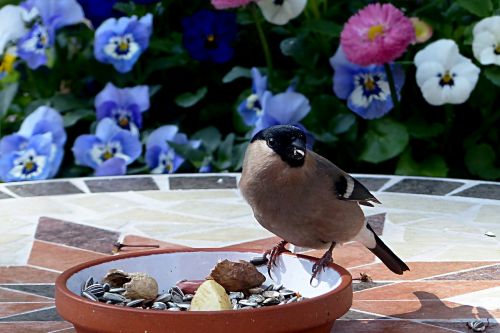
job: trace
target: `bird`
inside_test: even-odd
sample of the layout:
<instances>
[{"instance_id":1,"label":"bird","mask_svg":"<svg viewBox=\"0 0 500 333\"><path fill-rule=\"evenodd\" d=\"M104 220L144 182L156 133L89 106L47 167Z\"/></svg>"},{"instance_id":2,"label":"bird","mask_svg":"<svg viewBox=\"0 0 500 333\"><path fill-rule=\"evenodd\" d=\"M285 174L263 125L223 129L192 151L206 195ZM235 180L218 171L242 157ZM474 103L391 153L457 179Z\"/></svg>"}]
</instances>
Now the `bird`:
<instances>
[{"instance_id":1,"label":"bird","mask_svg":"<svg viewBox=\"0 0 500 333\"><path fill-rule=\"evenodd\" d=\"M315 277L333 261L332 252L336 245L352 241L358 241L374 254L394 273L400 275L409 270L408 266L380 239L366 220L360 205L372 206L380 203L362 183L339 168L329 160L307 148L306 134L300 128L290 125L276 125L257 132L251 139L244 156L241 175L238 185L240 192L252 209L255 218L261 226L282 239L276 246L266 251L265 256L269 256L267 264L269 276L272 268L281 253L290 251L285 247L289 243L296 246L320 250L326 249L322 257L315 262L312 268L311 284Z\"/></svg>"}]
</instances>

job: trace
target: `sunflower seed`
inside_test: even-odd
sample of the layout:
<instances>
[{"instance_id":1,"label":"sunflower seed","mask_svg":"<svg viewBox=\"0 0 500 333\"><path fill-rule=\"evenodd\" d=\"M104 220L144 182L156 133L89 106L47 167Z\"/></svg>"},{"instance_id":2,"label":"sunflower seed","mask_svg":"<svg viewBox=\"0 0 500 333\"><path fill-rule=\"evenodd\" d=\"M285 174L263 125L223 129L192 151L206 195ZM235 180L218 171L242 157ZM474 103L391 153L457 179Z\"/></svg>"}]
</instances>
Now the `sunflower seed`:
<instances>
[{"instance_id":1,"label":"sunflower seed","mask_svg":"<svg viewBox=\"0 0 500 333\"><path fill-rule=\"evenodd\" d=\"M475 320L475 321L469 322L468 321L467 326L472 329L472 331L477 332L482 332L486 330L487 326L483 321L479 320Z\"/></svg>"},{"instance_id":2,"label":"sunflower seed","mask_svg":"<svg viewBox=\"0 0 500 333\"><path fill-rule=\"evenodd\" d=\"M143 303L144 299L135 299L137 300L133 300L126 303L126 306L129 307L135 307L141 305Z\"/></svg>"},{"instance_id":3,"label":"sunflower seed","mask_svg":"<svg viewBox=\"0 0 500 333\"><path fill-rule=\"evenodd\" d=\"M99 301L99 300L96 296L91 293L84 291L82 292L82 296L83 296L88 299L94 301Z\"/></svg>"},{"instance_id":4,"label":"sunflower seed","mask_svg":"<svg viewBox=\"0 0 500 333\"><path fill-rule=\"evenodd\" d=\"M276 298L269 298L265 299L262 303L262 305L267 306L272 305L276 305L280 303L280 301Z\"/></svg>"},{"instance_id":5,"label":"sunflower seed","mask_svg":"<svg viewBox=\"0 0 500 333\"><path fill-rule=\"evenodd\" d=\"M106 284L103 284L103 288L105 292L109 292L111 288L109 284L108 283L104 283Z\"/></svg>"},{"instance_id":6,"label":"sunflower seed","mask_svg":"<svg viewBox=\"0 0 500 333\"><path fill-rule=\"evenodd\" d=\"M295 295L296 293L294 291L286 289L282 289L279 291L280 295L281 295L285 297L289 297Z\"/></svg>"},{"instance_id":7,"label":"sunflower seed","mask_svg":"<svg viewBox=\"0 0 500 333\"><path fill-rule=\"evenodd\" d=\"M102 297L105 292L103 287L99 284L93 284L85 289L84 291L91 293L98 297Z\"/></svg>"},{"instance_id":8,"label":"sunflower seed","mask_svg":"<svg viewBox=\"0 0 500 333\"><path fill-rule=\"evenodd\" d=\"M266 257L265 255L261 257L256 257L252 258L249 262L254 265L256 266L260 266L265 265L268 261L267 255Z\"/></svg>"},{"instance_id":9,"label":"sunflower seed","mask_svg":"<svg viewBox=\"0 0 500 333\"><path fill-rule=\"evenodd\" d=\"M183 298L184 303L185 302L189 302L193 299L194 295L190 294L185 294Z\"/></svg>"},{"instance_id":10,"label":"sunflower seed","mask_svg":"<svg viewBox=\"0 0 500 333\"><path fill-rule=\"evenodd\" d=\"M120 294L126 291L126 289L124 288L110 288L109 293Z\"/></svg>"},{"instance_id":11,"label":"sunflower seed","mask_svg":"<svg viewBox=\"0 0 500 333\"><path fill-rule=\"evenodd\" d=\"M154 302L152 306L151 305L151 309L159 310L163 310L167 309L167 307L165 303L159 302Z\"/></svg>"},{"instance_id":12,"label":"sunflower seed","mask_svg":"<svg viewBox=\"0 0 500 333\"><path fill-rule=\"evenodd\" d=\"M155 300L155 302L161 302L166 303L171 301L172 299L172 295L168 293L166 293L159 295Z\"/></svg>"},{"instance_id":13,"label":"sunflower seed","mask_svg":"<svg viewBox=\"0 0 500 333\"><path fill-rule=\"evenodd\" d=\"M241 300L237 303L243 306L252 307L256 307L258 304L259 303L255 302L243 299L244 300Z\"/></svg>"},{"instance_id":14,"label":"sunflower seed","mask_svg":"<svg viewBox=\"0 0 500 333\"><path fill-rule=\"evenodd\" d=\"M265 297L261 295L255 294L254 295L250 295L248 298L248 300L254 302L258 303L262 303L265 299Z\"/></svg>"},{"instance_id":15,"label":"sunflower seed","mask_svg":"<svg viewBox=\"0 0 500 333\"><path fill-rule=\"evenodd\" d=\"M102 297L103 299L107 301L118 302L122 302L126 301L126 298L124 296L117 294L109 292L105 292Z\"/></svg>"},{"instance_id":16,"label":"sunflower seed","mask_svg":"<svg viewBox=\"0 0 500 333\"><path fill-rule=\"evenodd\" d=\"M297 296L293 296L293 297L287 300L286 303L288 303L286 304L295 302L299 299L298 298Z\"/></svg>"},{"instance_id":17,"label":"sunflower seed","mask_svg":"<svg viewBox=\"0 0 500 333\"><path fill-rule=\"evenodd\" d=\"M190 303L176 303L177 307L183 310L189 310L189 309L191 305Z\"/></svg>"},{"instance_id":18,"label":"sunflower seed","mask_svg":"<svg viewBox=\"0 0 500 333\"><path fill-rule=\"evenodd\" d=\"M94 284L94 280L93 277L89 277L86 281L84 286L84 290L85 289Z\"/></svg>"},{"instance_id":19,"label":"sunflower seed","mask_svg":"<svg viewBox=\"0 0 500 333\"><path fill-rule=\"evenodd\" d=\"M279 290L283 289L283 284L279 284L281 285L273 286L275 287L271 290L277 291L281 291Z\"/></svg>"},{"instance_id":20,"label":"sunflower seed","mask_svg":"<svg viewBox=\"0 0 500 333\"><path fill-rule=\"evenodd\" d=\"M229 295L230 299L241 299L245 298L245 295L241 292L230 292Z\"/></svg>"},{"instance_id":21,"label":"sunflower seed","mask_svg":"<svg viewBox=\"0 0 500 333\"><path fill-rule=\"evenodd\" d=\"M263 297L268 298L276 298L280 296L280 293L277 291L264 291L262 294Z\"/></svg>"},{"instance_id":22,"label":"sunflower seed","mask_svg":"<svg viewBox=\"0 0 500 333\"><path fill-rule=\"evenodd\" d=\"M180 308L176 307L171 307L173 308L169 308L166 310L171 311L182 311Z\"/></svg>"}]
</instances>

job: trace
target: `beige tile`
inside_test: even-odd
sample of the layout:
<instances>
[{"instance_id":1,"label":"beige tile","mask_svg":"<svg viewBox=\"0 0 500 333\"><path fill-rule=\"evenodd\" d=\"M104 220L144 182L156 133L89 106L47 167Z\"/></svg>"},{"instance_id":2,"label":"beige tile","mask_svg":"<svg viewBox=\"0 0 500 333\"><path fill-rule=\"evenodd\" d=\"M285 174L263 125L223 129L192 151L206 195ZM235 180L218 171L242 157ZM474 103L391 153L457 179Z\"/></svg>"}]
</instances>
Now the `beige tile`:
<instances>
[{"instance_id":1,"label":"beige tile","mask_svg":"<svg viewBox=\"0 0 500 333\"><path fill-rule=\"evenodd\" d=\"M471 244L469 245L459 245L451 247L446 251L436 256L436 260L449 261L500 261L500 246L485 246L481 244L465 243L463 244Z\"/></svg>"},{"instance_id":2,"label":"beige tile","mask_svg":"<svg viewBox=\"0 0 500 333\"><path fill-rule=\"evenodd\" d=\"M408 223L414 221L426 218L428 218L430 214L428 213L406 212L393 212L389 211L386 216L386 220L390 221L391 223L398 224Z\"/></svg>"},{"instance_id":3,"label":"beige tile","mask_svg":"<svg viewBox=\"0 0 500 333\"><path fill-rule=\"evenodd\" d=\"M72 209L69 207L61 203L56 197L52 198L48 197L36 197L34 198L29 198L7 199L0 200L0 219L2 220L11 216L26 216L31 215L36 216L56 214L68 214L72 213Z\"/></svg>"},{"instance_id":4,"label":"beige tile","mask_svg":"<svg viewBox=\"0 0 500 333\"><path fill-rule=\"evenodd\" d=\"M151 221L168 223L191 222L191 223L208 224L216 223L215 221L190 216L182 214L152 209L139 207L114 214L108 215L106 217L107 220L135 221L142 221L146 222Z\"/></svg>"},{"instance_id":5,"label":"beige tile","mask_svg":"<svg viewBox=\"0 0 500 333\"><path fill-rule=\"evenodd\" d=\"M484 308L488 310L500 310L500 287L496 287L473 292L448 298L445 300L460 304L465 305Z\"/></svg>"},{"instance_id":6,"label":"beige tile","mask_svg":"<svg viewBox=\"0 0 500 333\"><path fill-rule=\"evenodd\" d=\"M413 244L426 245L443 245L441 246L449 245L476 244L495 246L497 243L495 238L490 238L479 232L477 233L469 233L447 232L444 230L434 229L436 230L430 230L423 228L406 227L404 237L405 241Z\"/></svg>"},{"instance_id":7,"label":"beige tile","mask_svg":"<svg viewBox=\"0 0 500 333\"><path fill-rule=\"evenodd\" d=\"M428 196L429 197L409 194L379 193L378 199L383 202L384 206L391 209L404 209L418 212L451 213L456 214L467 210L476 204L473 203L460 201L453 197L447 198L443 198Z\"/></svg>"},{"instance_id":8,"label":"beige tile","mask_svg":"<svg viewBox=\"0 0 500 333\"><path fill-rule=\"evenodd\" d=\"M68 202L81 207L98 212L123 210L128 209L132 207L136 207L140 205L140 203L120 197L120 196L109 194L86 194L88 195L71 198Z\"/></svg>"},{"instance_id":9,"label":"beige tile","mask_svg":"<svg viewBox=\"0 0 500 333\"><path fill-rule=\"evenodd\" d=\"M187 201L170 207L170 211L171 210L178 212L186 212L190 214L208 217L213 218L225 219L238 217L247 215L249 216L253 216L251 209L248 205L244 204L234 204L221 202Z\"/></svg>"},{"instance_id":10,"label":"beige tile","mask_svg":"<svg viewBox=\"0 0 500 333\"><path fill-rule=\"evenodd\" d=\"M258 239L272 237L273 235L264 229L249 228L239 227L230 227L228 228L222 228L209 231L197 232L189 233L173 237L172 239L181 240L188 240L197 241L197 240L218 242L237 243Z\"/></svg>"},{"instance_id":11,"label":"beige tile","mask_svg":"<svg viewBox=\"0 0 500 333\"><path fill-rule=\"evenodd\" d=\"M411 227L423 228L423 229L439 231L440 232L452 231L464 233L470 233L476 235L482 235L481 229L471 223L462 220L457 216L439 216L441 217L436 217L419 221L411 224Z\"/></svg>"},{"instance_id":12,"label":"beige tile","mask_svg":"<svg viewBox=\"0 0 500 333\"><path fill-rule=\"evenodd\" d=\"M500 225L500 205L485 205L480 208L480 209L474 221L476 222L483 223L489 223L496 224Z\"/></svg>"},{"instance_id":13,"label":"beige tile","mask_svg":"<svg viewBox=\"0 0 500 333\"><path fill-rule=\"evenodd\" d=\"M203 226L198 223L139 223L135 225L136 229L148 236L157 239L162 240L166 240L179 234L185 234L193 231L196 232L201 230L199 229L206 229L207 225ZM210 230L205 232L210 233Z\"/></svg>"},{"instance_id":14,"label":"beige tile","mask_svg":"<svg viewBox=\"0 0 500 333\"><path fill-rule=\"evenodd\" d=\"M32 247L33 239L33 234L11 233L0 233L0 247L2 254L0 257L0 266L12 266L25 265L28 259Z\"/></svg>"},{"instance_id":15,"label":"beige tile","mask_svg":"<svg viewBox=\"0 0 500 333\"><path fill-rule=\"evenodd\" d=\"M139 193L141 195L155 200L164 201L185 201L205 199L212 199L235 198L239 197L237 190L177 190L175 191L170 191L166 192L160 191L147 191Z\"/></svg>"}]
</instances>

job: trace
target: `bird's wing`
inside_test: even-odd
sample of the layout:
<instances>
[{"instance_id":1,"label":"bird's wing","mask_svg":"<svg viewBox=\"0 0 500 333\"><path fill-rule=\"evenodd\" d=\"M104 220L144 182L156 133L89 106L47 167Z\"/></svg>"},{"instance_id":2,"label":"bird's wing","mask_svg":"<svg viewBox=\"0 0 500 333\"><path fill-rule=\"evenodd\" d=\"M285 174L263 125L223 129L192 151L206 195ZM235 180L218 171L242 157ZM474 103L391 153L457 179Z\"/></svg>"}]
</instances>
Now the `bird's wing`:
<instances>
[{"instance_id":1,"label":"bird's wing","mask_svg":"<svg viewBox=\"0 0 500 333\"><path fill-rule=\"evenodd\" d=\"M353 177L342 170L325 158L313 152L312 154L317 163L318 172L325 174L331 179L333 184L332 190L339 200L357 201L359 204L373 207L372 202L380 204L380 201L374 197L366 187Z\"/></svg>"}]
</instances>

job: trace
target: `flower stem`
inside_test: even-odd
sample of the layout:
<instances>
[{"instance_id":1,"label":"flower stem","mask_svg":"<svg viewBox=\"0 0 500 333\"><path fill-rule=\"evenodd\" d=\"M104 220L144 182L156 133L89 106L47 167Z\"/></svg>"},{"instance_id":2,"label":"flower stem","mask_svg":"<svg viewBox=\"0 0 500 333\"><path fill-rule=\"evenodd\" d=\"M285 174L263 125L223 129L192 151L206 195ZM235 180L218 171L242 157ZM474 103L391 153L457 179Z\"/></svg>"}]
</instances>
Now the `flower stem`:
<instances>
[{"instance_id":1,"label":"flower stem","mask_svg":"<svg viewBox=\"0 0 500 333\"><path fill-rule=\"evenodd\" d=\"M397 114L399 111L400 104L397 95L396 86L395 88L394 78L389 64L387 63L383 65L386 73L389 85L391 96L393 103L394 108Z\"/></svg>"},{"instance_id":2,"label":"flower stem","mask_svg":"<svg viewBox=\"0 0 500 333\"><path fill-rule=\"evenodd\" d=\"M249 7L256 26L259 37L263 50L268 71L268 75L269 81L271 81L273 68L272 58L268 42L262 26L260 17L256 9L256 5L254 5Z\"/></svg>"},{"instance_id":3,"label":"flower stem","mask_svg":"<svg viewBox=\"0 0 500 333\"><path fill-rule=\"evenodd\" d=\"M311 11L312 11L314 16L316 19L320 19L321 16L319 8L317 1L318 0L312 0L310 1L311 7Z\"/></svg>"}]
</instances>

